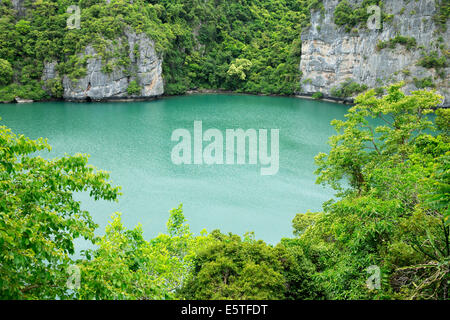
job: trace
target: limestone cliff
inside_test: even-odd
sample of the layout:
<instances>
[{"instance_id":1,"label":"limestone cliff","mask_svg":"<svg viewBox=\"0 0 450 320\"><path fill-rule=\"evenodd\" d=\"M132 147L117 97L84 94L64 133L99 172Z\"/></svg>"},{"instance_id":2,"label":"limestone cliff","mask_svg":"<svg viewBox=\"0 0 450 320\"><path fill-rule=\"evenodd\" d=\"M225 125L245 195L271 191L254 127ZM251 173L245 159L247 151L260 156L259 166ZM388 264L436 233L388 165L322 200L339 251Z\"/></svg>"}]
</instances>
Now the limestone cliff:
<instances>
[{"instance_id":1,"label":"limestone cliff","mask_svg":"<svg viewBox=\"0 0 450 320\"><path fill-rule=\"evenodd\" d=\"M332 89L338 87L348 79L371 88L378 87L402 80L406 82L405 91L409 92L417 89L415 80L431 77L436 90L445 97L445 105L450 105L449 74L449 67L441 71L441 75L437 75L438 69L420 67L416 64L423 56L423 52L432 50L440 37L440 42L447 46L449 42L449 28L445 31L440 31L432 18L438 9L434 0L405 1L401 0L385 0L383 11L391 16L390 20L383 23L381 30L372 30L362 27L347 33L344 27L338 26L334 23L334 12L339 0L323 0L324 11L317 10L312 12L311 25L302 35L302 52L300 68L302 73L301 85L303 94L312 94L316 92L321 92L328 97L333 97ZM399 43L393 48L376 48L379 41L388 41L398 35L415 38L417 44L414 49L408 49ZM348 1L356 7L358 1Z\"/></svg>"},{"instance_id":2,"label":"limestone cliff","mask_svg":"<svg viewBox=\"0 0 450 320\"><path fill-rule=\"evenodd\" d=\"M96 101L130 99L144 99L159 96L164 93L164 86L162 76L162 59L159 54L155 51L155 43L144 34L137 34L132 31L126 31L124 36L109 44L106 50L106 54L101 54L92 46L87 46L84 53L79 56L87 58L85 69L86 71L84 76L78 79L71 79L65 74L62 82L64 91L63 98L70 101L84 101L89 100ZM111 58L106 62L104 57L115 50L128 50L124 53L129 56L129 64L125 66L121 65L118 57ZM42 79L46 81L57 77L56 66L57 62L47 62L45 66ZM137 90L131 93L127 92L131 82L137 84Z\"/></svg>"}]
</instances>

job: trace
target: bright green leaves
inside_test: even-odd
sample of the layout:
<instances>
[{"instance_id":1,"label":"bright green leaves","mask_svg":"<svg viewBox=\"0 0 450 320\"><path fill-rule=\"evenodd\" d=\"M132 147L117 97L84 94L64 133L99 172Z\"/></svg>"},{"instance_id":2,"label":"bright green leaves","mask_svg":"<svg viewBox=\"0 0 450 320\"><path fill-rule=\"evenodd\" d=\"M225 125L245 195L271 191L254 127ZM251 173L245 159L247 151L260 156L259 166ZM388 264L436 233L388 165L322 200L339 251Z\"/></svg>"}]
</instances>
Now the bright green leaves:
<instances>
[{"instance_id":1,"label":"bright green leaves","mask_svg":"<svg viewBox=\"0 0 450 320\"><path fill-rule=\"evenodd\" d=\"M350 32L355 27L360 27L364 28L367 21L370 15L371 14L367 12L367 8L371 5L375 5L383 7L383 2L379 0L365 0L361 1L354 7L347 0L339 1L339 2L335 9L334 14L334 23L340 26L345 26L346 32ZM383 18L386 16L383 14Z\"/></svg>"},{"instance_id":2,"label":"bright green leaves","mask_svg":"<svg viewBox=\"0 0 450 320\"><path fill-rule=\"evenodd\" d=\"M80 209L80 204L72 198L74 192L89 190L94 199L117 200L120 188L110 185L108 174L87 165L87 155L68 156L58 159L46 160L34 154L39 151L50 150L50 146L43 140L31 140L23 136L17 136L4 126L0 126L0 262L1 275L0 294L2 298L16 299L33 298L46 299L63 298L71 296L65 287L67 267L72 263L70 255L74 253L74 239L81 237L92 241L96 226L89 213Z\"/></svg>"},{"instance_id":3,"label":"bright green leaves","mask_svg":"<svg viewBox=\"0 0 450 320\"><path fill-rule=\"evenodd\" d=\"M161 234L150 241L145 241L141 225L129 230L123 226L120 214L114 214L111 221L106 228L105 235L96 240L97 249L85 253L92 258L81 262L82 278L81 287L77 292L77 297L83 299L174 299L176 290L180 288L190 269L193 250L202 244L203 236L194 237L189 231L189 227L185 222L181 204L180 207L172 210L167 224L169 235Z\"/></svg>"},{"instance_id":4,"label":"bright green leaves","mask_svg":"<svg viewBox=\"0 0 450 320\"><path fill-rule=\"evenodd\" d=\"M196 245L189 275L178 292L178 296L185 299L256 299L260 300L271 299L309 299L322 295L312 277L315 267L306 257L299 242L294 239L283 239L280 244L274 247L266 244L262 241L255 240L253 233L248 233L242 238L234 234L225 235L216 230L202 239L202 243Z\"/></svg>"},{"instance_id":5,"label":"bright green leaves","mask_svg":"<svg viewBox=\"0 0 450 320\"><path fill-rule=\"evenodd\" d=\"M173 237L175 236L182 237L186 235L189 235L189 226L185 224L186 220L184 216L182 208L182 204L177 208L173 209L170 213L170 217L167 223L167 229L169 233L169 235Z\"/></svg>"},{"instance_id":6,"label":"bright green leaves","mask_svg":"<svg viewBox=\"0 0 450 320\"><path fill-rule=\"evenodd\" d=\"M227 72L227 74L231 77L236 77L240 80L245 80L247 77L246 72L251 68L252 64L248 59L236 59L230 66Z\"/></svg>"},{"instance_id":7,"label":"bright green leaves","mask_svg":"<svg viewBox=\"0 0 450 320\"><path fill-rule=\"evenodd\" d=\"M12 79L13 71L11 65L7 60L1 59L0 60L0 86L2 85L6 85L10 83Z\"/></svg>"},{"instance_id":8,"label":"bright green leaves","mask_svg":"<svg viewBox=\"0 0 450 320\"><path fill-rule=\"evenodd\" d=\"M316 158L318 179L317 183L326 183L338 190L342 190L340 181L345 178L356 191L361 192L367 181L368 176L378 163L383 162L389 159L399 162L406 160L409 154L413 152L413 143L417 136L427 130L434 130L434 126L430 119L426 117L433 109L442 102L442 97L433 92L423 91L417 91L408 96L401 92L402 83L388 87L388 94L378 99L373 89L355 98L357 105L349 110L346 121L335 120L331 123L339 134L330 138L329 143L332 149L329 155L319 154ZM382 125L374 126L375 120Z\"/></svg>"},{"instance_id":9,"label":"bright green leaves","mask_svg":"<svg viewBox=\"0 0 450 320\"><path fill-rule=\"evenodd\" d=\"M450 151L447 151L443 156L439 158L439 162L435 163L433 168L433 172L428 181L431 183L431 192L423 196L427 204L432 208L442 213L444 217L444 220L447 225L450 225L450 207L449 209L450 197Z\"/></svg>"},{"instance_id":10,"label":"bright green leaves","mask_svg":"<svg viewBox=\"0 0 450 320\"><path fill-rule=\"evenodd\" d=\"M167 94L179 93L198 88L231 90L239 92L288 95L298 91L300 82L298 69L301 53L301 31L309 22L310 13L308 5L312 0L292 1L277 1L245 2L225 1L218 3L211 1L197 1L193 2L165 0L158 3L166 9L160 20L169 21L171 31L176 37L166 52L163 70L167 85L166 90ZM239 60L251 62L251 70L240 68Z\"/></svg>"},{"instance_id":11,"label":"bright green leaves","mask_svg":"<svg viewBox=\"0 0 450 320\"><path fill-rule=\"evenodd\" d=\"M128 87L127 89L127 93L130 95L140 95L141 89L141 88L136 81L137 80L134 80L130 82Z\"/></svg>"}]
</instances>

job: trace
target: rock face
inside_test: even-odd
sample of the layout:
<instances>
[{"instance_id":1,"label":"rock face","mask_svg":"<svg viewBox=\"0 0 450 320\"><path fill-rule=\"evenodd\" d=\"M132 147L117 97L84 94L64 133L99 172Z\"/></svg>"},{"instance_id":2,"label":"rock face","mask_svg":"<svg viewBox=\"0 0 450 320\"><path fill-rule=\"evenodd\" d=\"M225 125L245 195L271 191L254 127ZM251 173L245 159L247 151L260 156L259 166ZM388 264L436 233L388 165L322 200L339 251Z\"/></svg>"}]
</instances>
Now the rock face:
<instances>
[{"instance_id":1,"label":"rock face","mask_svg":"<svg viewBox=\"0 0 450 320\"><path fill-rule=\"evenodd\" d=\"M450 44L449 29L442 33L438 33L438 28L433 21L433 17L437 11L434 0L405 1L401 0L385 0L383 11L393 15L393 20L384 23L381 30L371 30L359 27L357 32L346 32L344 27L337 26L334 22L334 12L339 0L324 0L325 13L317 11L312 12L311 27L302 34L302 54L300 67L302 74L302 93L307 94L322 92L325 96L332 97L331 90L349 79L372 88L378 87L403 80L407 83L405 87L406 93L416 89L413 78L422 79L432 77L437 90L441 95L445 96L445 105L450 105L449 74L449 67L444 70L445 78L438 77L436 69L427 69L416 65L419 60L423 56L419 48L423 47L427 51L431 51L433 43L437 43L438 38L442 36L444 44ZM377 49L377 43L393 38L397 35L416 38L417 48L408 51L405 46L398 44L395 49L386 48L381 50ZM356 8L358 1L348 1Z\"/></svg>"},{"instance_id":2,"label":"rock face","mask_svg":"<svg viewBox=\"0 0 450 320\"><path fill-rule=\"evenodd\" d=\"M25 4L25 0L12 0L11 2L13 6L14 10L15 10L18 17L24 17L26 12Z\"/></svg>"},{"instance_id":3,"label":"rock face","mask_svg":"<svg viewBox=\"0 0 450 320\"><path fill-rule=\"evenodd\" d=\"M162 59L155 50L155 43L144 34L137 34L131 31L127 31L124 37L110 44L106 51L110 53L117 48L128 48L128 52L124 53L129 56L130 63L125 67L115 63L120 58L116 57L108 60L107 64L114 67L108 72L105 68L106 62L104 62L100 54L91 46L87 46L83 55L87 58L86 69L85 76L79 79L73 80L64 74L62 83L64 90L63 99L70 101L97 101L131 99L146 99L162 95L164 92L164 86L162 76ZM46 80L53 79L58 76L55 70L56 62L47 62L44 67L42 80ZM127 90L131 82L136 82L140 89L140 93L134 92L130 95Z\"/></svg>"}]
</instances>

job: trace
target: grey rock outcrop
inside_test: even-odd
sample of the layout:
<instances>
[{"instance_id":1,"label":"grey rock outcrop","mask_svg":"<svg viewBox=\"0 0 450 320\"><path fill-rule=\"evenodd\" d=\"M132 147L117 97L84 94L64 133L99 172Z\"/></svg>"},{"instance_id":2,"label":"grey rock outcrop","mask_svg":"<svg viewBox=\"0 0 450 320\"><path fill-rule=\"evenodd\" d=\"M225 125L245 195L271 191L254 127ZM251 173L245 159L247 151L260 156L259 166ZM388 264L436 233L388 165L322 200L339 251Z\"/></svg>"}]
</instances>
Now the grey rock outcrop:
<instances>
[{"instance_id":1,"label":"grey rock outcrop","mask_svg":"<svg viewBox=\"0 0 450 320\"><path fill-rule=\"evenodd\" d=\"M346 32L344 27L337 26L334 22L334 11L339 1L335 0L323 0L325 13L317 11L312 12L311 27L302 34L302 54L300 67L302 74L302 93L307 94L321 92L328 97L332 96L331 91L333 87L338 87L348 79L367 86L373 88L402 80L406 82L405 91L409 92L417 89L414 83L413 78L422 79L431 76L438 92L445 97L445 105L450 105L449 68L444 69L445 78L439 77L436 69L428 69L416 65L422 55L420 47L429 52L440 36L445 44L450 43L449 30L440 34L432 18L437 10L434 0L403 1L399 0L385 0L384 12L393 15L391 21L384 23L381 30L370 30L361 27L357 32ZM398 44L395 49L386 48L381 50L377 49L377 42L382 41L387 41L397 35L416 38L417 49L407 50L405 46ZM357 1L349 1L352 5L357 6Z\"/></svg>"},{"instance_id":2,"label":"grey rock outcrop","mask_svg":"<svg viewBox=\"0 0 450 320\"><path fill-rule=\"evenodd\" d=\"M112 58L107 62L114 66L112 72L106 72L104 67L106 63L102 59L101 55L95 50L93 46L87 46L83 55L87 58L86 71L85 75L79 79L73 80L66 75L62 79L64 91L63 98L70 101L77 100L89 100L96 101L130 99L146 99L162 95L164 92L164 86L162 76L162 59L155 50L155 43L144 34L137 34L132 31L126 31L125 37L116 40L116 44L112 44L107 48L110 52L116 48L128 48L128 55L130 62L128 66L124 67L114 64L118 58ZM131 94L126 91L132 81L136 81L140 88L140 92ZM54 73L54 66L47 64L44 70L44 75ZM128 41L127 46L124 45L124 41Z\"/></svg>"},{"instance_id":3,"label":"grey rock outcrop","mask_svg":"<svg viewBox=\"0 0 450 320\"><path fill-rule=\"evenodd\" d=\"M24 17L26 13L25 0L12 0L11 2L13 6L14 10L15 10L18 17Z\"/></svg>"},{"instance_id":4,"label":"grey rock outcrop","mask_svg":"<svg viewBox=\"0 0 450 320\"><path fill-rule=\"evenodd\" d=\"M44 62L44 71L43 69L41 80L45 81L57 78L58 77L58 73L56 69L57 63L56 61L53 61L49 62Z\"/></svg>"}]
</instances>

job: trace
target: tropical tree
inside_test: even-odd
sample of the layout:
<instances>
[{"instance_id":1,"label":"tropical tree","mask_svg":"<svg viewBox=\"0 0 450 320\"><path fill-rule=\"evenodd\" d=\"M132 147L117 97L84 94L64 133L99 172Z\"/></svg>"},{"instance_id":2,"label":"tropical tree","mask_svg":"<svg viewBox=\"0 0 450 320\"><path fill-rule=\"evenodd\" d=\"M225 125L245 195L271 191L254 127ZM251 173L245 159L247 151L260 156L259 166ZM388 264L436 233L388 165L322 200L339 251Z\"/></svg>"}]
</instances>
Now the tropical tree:
<instances>
[{"instance_id":1,"label":"tropical tree","mask_svg":"<svg viewBox=\"0 0 450 320\"><path fill-rule=\"evenodd\" d=\"M52 150L44 139L32 140L22 135L17 136L4 126L0 127L0 296L3 299L42 299L67 298L73 296L66 286L69 275L69 267L74 264L72 257L74 253L74 240L81 237L92 242L96 226L89 212L81 209L80 202L75 200L73 196L78 192L88 191L93 199L117 200L120 188L111 186L108 173L96 169L88 164L88 156L80 154L47 160L36 154Z\"/></svg>"},{"instance_id":2,"label":"tropical tree","mask_svg":"<svg viewBox=\"0 0 450 320\"><path fill-rule=\"evenodd\" d=\"M448 180L450 144L448 138L448 129L444 127L448 120L446 112L438 112L435 124L429 116L442 101L443 97L432 91L418 91L406 96L401 90L403 82L389 87L385 96L378 98L374 89L357 97L355 106L349 110L345 121L333 120L338 135L330 137L331 150L328 154L322 153L316 157L318 178L316 182L332 186L338 191L337 199L324 203L324 213L297 216L294 220L295 233L299 236L304 252L321 272L316 275L327 297L333 299L404 298L448 298L449 274L449 228L447 223L449 197ZM367 269L376 266L381 272L379 290L371 290L365 285L368 278Z\"/></svg>"}]
</instances>

